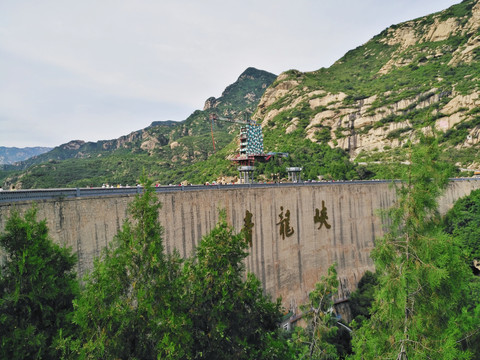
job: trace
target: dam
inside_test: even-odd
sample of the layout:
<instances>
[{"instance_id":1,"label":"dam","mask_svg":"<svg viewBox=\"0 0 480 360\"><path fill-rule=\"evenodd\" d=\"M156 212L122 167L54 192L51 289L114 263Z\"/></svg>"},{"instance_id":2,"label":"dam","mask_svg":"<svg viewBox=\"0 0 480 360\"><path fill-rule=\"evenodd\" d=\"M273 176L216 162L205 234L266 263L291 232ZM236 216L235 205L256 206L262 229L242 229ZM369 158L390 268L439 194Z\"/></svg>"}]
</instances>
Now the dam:
<instances>
[{"instance_id":1,"label":"dam","mask_svg":"<svg viewBox=\"0 0 480 360\"><path fill-rule=\"evenodd\" d=\"M162 205L158 218L164 229L164 247L168 253L176 249L184 257L191 255L203 236L213 229L219 218L219 209L225 209L228 221L238 232L245 227L248 231L249 253L245 263L247 271L254 273L262 283L264 291L274 298L281 297L285 309L294 309L308 300L308 294L332 264L336 263L340 283L339 290L339 299L348 298L365 271L375 269L370 254L376 240L385 230L377 213L392 206L396 198L395 190L389 181L360 181L354 182L313 183L243 186L232 185L175 187L156 190ZM134 198L137 188L129 192L95 190L82 193L84 189L70 189L72 195L52 196L45 198L34 196L35 191L21 195L20 191L16 192L16 201L6 199L6 194L0 194L0 231L4 229L9 213L16 208L21 214L35 203L38 209L37 220L46 219L51 238L57 243L71 248L78 257L78 272L80 276L92 267L94 258L99 256L102 250L114 237L127 217L127 206ZM480 187L480 179L453 179L446 192L439 200L439 211L444 213L461 197Z\"/></svg>"}]
</instances>

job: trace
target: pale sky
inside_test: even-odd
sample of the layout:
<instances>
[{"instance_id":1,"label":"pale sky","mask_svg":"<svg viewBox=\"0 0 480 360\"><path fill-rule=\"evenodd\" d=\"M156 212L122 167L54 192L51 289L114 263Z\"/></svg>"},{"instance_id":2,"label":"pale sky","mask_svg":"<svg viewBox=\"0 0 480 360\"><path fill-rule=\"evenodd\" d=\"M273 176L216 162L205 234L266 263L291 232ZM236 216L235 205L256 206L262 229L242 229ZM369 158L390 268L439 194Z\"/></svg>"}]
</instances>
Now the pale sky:
<instances>
[{"instance_id":1,"label":"pale sky","mask_svg":"<svg viewBox=\"0 0 480 360\"><path fill-rule=\"evenodd\" d=\"M0 0L0 146L14 147L43 146L54 147L72 140L96 141L116 138L147 126L153 121L186 119L195 109L203 109L204 101L211 96L219 97L224 89L236 80L246 68L253 67L277 74L290 69L310 71L329 66L351 49L361 45L389 26L448 8L461 0L175 0Z\"/></svg>"}]
</instances>

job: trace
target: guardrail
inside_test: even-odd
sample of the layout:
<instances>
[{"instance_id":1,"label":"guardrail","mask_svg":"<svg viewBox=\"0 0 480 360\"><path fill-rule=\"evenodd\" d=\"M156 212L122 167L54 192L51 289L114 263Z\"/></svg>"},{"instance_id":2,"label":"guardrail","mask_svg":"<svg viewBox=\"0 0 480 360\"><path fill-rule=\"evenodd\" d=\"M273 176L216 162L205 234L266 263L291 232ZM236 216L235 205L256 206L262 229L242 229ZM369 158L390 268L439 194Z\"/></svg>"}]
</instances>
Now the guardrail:
<instances>
[{"instance_id":1,"label":"guardrail","mask_svg":"<svg viewBox=\"0 0 480 360\"><path fill-rule=\"evenodd\" d=\"M8 190L0 191L0 203L6 203L24 201L53 200L58 200L70 198L129 195L133 195L141 193L144 189L140 186L135 187L103 188L74 188L52 189L39 189L17 190L12 191ZM222 185L218 184L212 185L165 186L154 187L157 193L168 192L229 189L260 188L276 187L295 186L324 186L354 184L364 184L387 183L392 182L392 180L355 180L353 181L331 181L309 182L285 183L263 183L241 184ZM480 181L480 178L454 178L450 181Z\"/></svg>"}]
</instances>

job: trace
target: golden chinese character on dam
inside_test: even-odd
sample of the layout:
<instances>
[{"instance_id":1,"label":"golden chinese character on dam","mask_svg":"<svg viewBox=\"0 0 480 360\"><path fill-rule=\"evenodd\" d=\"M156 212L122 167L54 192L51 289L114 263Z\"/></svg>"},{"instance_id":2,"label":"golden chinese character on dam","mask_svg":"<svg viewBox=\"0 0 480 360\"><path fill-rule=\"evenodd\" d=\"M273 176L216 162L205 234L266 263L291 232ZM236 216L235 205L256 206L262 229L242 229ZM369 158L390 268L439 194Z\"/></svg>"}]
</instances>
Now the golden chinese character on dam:
<instances>
[{"instance_id":1,"label":"golden chinese character on dam","mask_svg":"<svg viewBox=\"0 0 480 360\"><path fill-rule=\"evenodd\" d=\"M253 229L254 224L252 221L253 214L247 210L246 209L246 214L244 220L244 225L243 229L245 232L245 239L248 244L252 247Z\"/></svg>"},{"instance_id":2,"label":"golden chinese character on dam","mask_svg":"<svg viewBox=\"0 0 480 360\"><path fill-rule=\"evenodd\" d=\"M284 216L283 211L284 209L282 205L280 208L281 209L281 213L279 214L280 220L281 221L276 224L281 226L280 227L280 235L284 241L285 237L289 237L294 234L294 230L290 225L290 210L286 210L285 214Z\"/></svg>"},{"instance_id":3,"label":"golden chinese character on dam","mask_svg":"<svg viewBox=\"0 0 480 360\"><path fill-rule=\"evenodd\" d=\"M327 223L328 217L327 213L327 209L325 206L325 201L322 200L322 208L321 212L317 207L315 210L314 223L320 223L319 227L317 228L320 229L324 224L326 229L330 229L331 225Z\"/></svg>"}]
</instances>

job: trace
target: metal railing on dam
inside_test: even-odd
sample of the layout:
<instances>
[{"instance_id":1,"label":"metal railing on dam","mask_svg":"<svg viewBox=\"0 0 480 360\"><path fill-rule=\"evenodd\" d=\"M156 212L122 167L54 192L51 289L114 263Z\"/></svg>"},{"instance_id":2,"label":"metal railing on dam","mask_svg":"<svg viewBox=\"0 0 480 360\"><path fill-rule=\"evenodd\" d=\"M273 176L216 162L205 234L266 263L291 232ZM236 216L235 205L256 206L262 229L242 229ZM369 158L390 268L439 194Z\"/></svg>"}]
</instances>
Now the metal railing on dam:
<instances>
[{"instance_id":1,"label":"metal railing on dam","mask_svg":"<svg viewBox=\"0 0 480 360\"><path fill-rule=\"evenodd\" d=\"M0 203L7 203L23 201L54 200L59 200L69 198L108 196L130 195L134 195L142 192L142 186L131 186L133 187L87 188L70 188L48 189L7 190L0 191ZM361 184L384 183L392 182L392 180L363 180L343 181L338 181L297 182L297 183L288 182L284 183L265 183L235 184L221 185L223 184L203 185L171 186L161 186L155 187L156 193L205 190L257 188L264 188L290 186L322 186L348 184ZM451 181L480 181L480 177L472 177L470 178L452 178Z\"/></svg>"}]
</instances>

